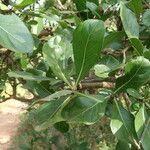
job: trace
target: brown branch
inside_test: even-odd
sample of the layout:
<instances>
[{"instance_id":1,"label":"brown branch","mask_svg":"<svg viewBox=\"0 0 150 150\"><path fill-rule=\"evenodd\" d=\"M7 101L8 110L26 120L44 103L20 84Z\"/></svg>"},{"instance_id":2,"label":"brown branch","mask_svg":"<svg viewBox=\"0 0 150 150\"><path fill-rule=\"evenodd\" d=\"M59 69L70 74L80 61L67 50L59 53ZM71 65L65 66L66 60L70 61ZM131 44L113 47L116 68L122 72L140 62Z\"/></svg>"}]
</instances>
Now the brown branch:
<instances>
[{"instance_id":1,"label":"brown branch","mask_svg":"<svg viewBox=\"0 0 150 150\"><path fill-rule=\"evenodd\" d=\"M41 38L46 37L53 34L53 32L51 28L45 28L39 33L38 38Z\"/></svg>"},{"instance_id":2,"label":"brown branch","mask_svg":"<svg viewBox=\"0 0 150 150\"><path fill-rule=\"evenodd\" d=\"M81 82L79 85L78 90L92 89L103 88L113 89L115 87L115 83L111 82L99 81L101 82L88 82L90 83L86 82Z\"/></svg>"}]
</instances>

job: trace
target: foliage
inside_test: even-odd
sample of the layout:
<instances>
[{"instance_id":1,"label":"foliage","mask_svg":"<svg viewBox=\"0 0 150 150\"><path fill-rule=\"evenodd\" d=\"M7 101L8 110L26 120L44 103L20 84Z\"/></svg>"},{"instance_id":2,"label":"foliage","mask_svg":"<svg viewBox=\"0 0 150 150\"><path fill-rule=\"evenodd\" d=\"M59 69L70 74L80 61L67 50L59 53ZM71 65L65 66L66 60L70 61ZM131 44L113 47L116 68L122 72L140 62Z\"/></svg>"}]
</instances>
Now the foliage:
<instances>
[{"instance_id":1,"label":"foliage","mask_svg":"<svg viewBox=\"0 0 150 150\"><path fill-rule=\"evenodd\" d=\"M116 149L140 149L149 150L150 131L149 127L150 121L150 64L150 0L114 0L110 1L102 0L76 0L72 1L68 0L45 0L41 1L29 0L31 1L24 0L8 1L2 0L0 3L0 67L1 74L0 79L0 89L2 102L9 98L13 98L28 102L29 106L28 110L32 125L36 131L43 132L50 127L54 126L59 130L60 126L62 131L66 131L65 127L69 128L69 124L82 124L94 126L96 122L101 123L102 118L107 118L112 132L117 139ZM33 99L26 100L18 95L16 87L21 86L29 91L33 95ZM12 93L7 93L6 83L10 83L12 87ZM85 149L81 147L75 149Z\"/></svg>"}]
</instances>

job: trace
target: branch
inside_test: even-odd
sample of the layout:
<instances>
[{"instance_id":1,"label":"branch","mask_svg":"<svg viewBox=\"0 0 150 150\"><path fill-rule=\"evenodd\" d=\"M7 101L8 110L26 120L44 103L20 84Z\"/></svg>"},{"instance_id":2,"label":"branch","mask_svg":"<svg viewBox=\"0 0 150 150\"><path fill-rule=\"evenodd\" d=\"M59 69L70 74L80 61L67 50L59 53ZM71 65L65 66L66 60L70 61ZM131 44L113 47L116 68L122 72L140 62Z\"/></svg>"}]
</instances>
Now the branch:
<instances>
[{"instance_id":1,"label":"branch","mask_svg":"<svg viewBox=\"0 0 150 150\"><path fill-rule=\"evenodd\" d=\"M93 89L102 88L113 89L115 87L115 83L111 82L100 81L98 82L81 82L79 85L78 90Z\"/></svg>"}]
</instances>

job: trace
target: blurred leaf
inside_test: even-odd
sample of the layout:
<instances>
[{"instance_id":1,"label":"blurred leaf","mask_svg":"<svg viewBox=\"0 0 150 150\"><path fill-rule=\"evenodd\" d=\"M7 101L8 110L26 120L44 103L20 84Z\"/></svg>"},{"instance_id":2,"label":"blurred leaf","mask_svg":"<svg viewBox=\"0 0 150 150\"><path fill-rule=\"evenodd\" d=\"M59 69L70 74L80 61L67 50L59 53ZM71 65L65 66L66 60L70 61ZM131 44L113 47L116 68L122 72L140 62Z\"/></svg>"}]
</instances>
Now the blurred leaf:
<instances>
[{"instance_id":1,"label":"blurred leaf","mask_svg":"<svg viewBox=\"0 0 150 150\"><path fill-rule=\"evenodd\" d=\"M128 94L133 97L138 99L142 99L142 97L138 91L134 89L130 88L128 88L127 91Z\"/></svg>"},{"instance_id":2,"label":"blurred leaf","mask_svg":"<svg viewBox=\"0 0 150 150\"><path fill-rule=\"evenodd\" d=\"M76 6L78 10L78 11L82 11L86 9L86 2L91 2L97 5L99 5L99 1L97 0L73 0L76 5Z\"/></svg>"},{"instance_id":3,"label":"blurred leaf","mask_svg":"<svg viewBox=\"0 0 150 150\"><path fill-rule=\"evenodd\" d=\"M107 105L107 99L105 97L98 95L84 95L84 93L81 97L79 93L79 96L74 97L67 105L63 108L62 113L63 118L70 122L75 122L79 123L92 124L99 120L105 113L106 103Z\"/></svg>"},{"instance_id":4,"label":"blurred leaf","mask_svg":"<svg viewBox=\"0 0 150 150\"><path fill-rule=\"evenodd\" d=\"M129 38L139 38L139 25L136 18L134 14L131 10L127 8L123 2L121 2L120 5L120 14L124 29L126 33Z\"/></svg>"},{"instance_id":5,"label":"blurred leaf","mask_svg":"<svg viewBox=\"0 0 150 150\"><path fill-rule=\"evenodd\" d=\"M135 59L133 59L126 64L125 69L125 75L121 77L119 77L116 81L116 91L114 92L121 92L125 91L129 88L134 88L132 89L139 90L137 89L148 81L150 80L150 61L147 59L141 56L140 56Z\"/></svg>"},{"instance_id":6,"label":"blurred leaf","mask_svg":"<svg viewBox=\"0 0 150 150\"><path fill-rule=\"evenodd\" d=\"M104 40L103 48L109 47L112 43L120 41L125 35L125 32L123 31L119 31L117 32L112 32L107 35Z\"/></svg>"},{"instance_id":7,"label":"blurred leaf","mask_svg":"<svg viewBox=\"0 0 150 150\"><path fill-rule=\"evenodd\" d=\"M136 51L138 55L143 55L144 49L144 47L142 43L139 39L135 38L131 38L130 41L132 45Z\"/></svg>"},{"instance_id":8,"label":"blurred leaf","mask_svg":"<svg viewBox=\"0 0 150 150\"><path fill-rule=\"evenodd\" d=\"M69 124L67 122L63 121L59 122L58 122L54 124L54 127L59 131L63 133L64 133L68 132L69 128Z\"/></svg>"},{"instance_id":9,"label":"blurred leaf","mask_svg":"<svg viewBox=\"0 0 150 150\"><path fill-rule=\"evenodd\" d=\"M144 25L148 26L149 28L150 24L150 9L148 9L148 11L147 9L143 15L143 21Z\"/></svg>"},{"instance_id":10,"label":"blurred leaf","mask_svg":"<svg viewBox=\"0 0 150 150\"><path fill-rule=\"evenodd\" d=\"M139 17L140 13L144 12L143 11L143 7L142 0L131 0L129 3L129 5L133 12Z\"/></svg>"},{"instance_id":11,"label":"blurred leaf","mask_svg":"<svg viewBox=\"0 0 150 150\"><path fill-rule=\"evenodd\" d=\"M119 140L116 147L116 150L131 150L131 147L128 143L121 140Z\"/></svg>"},{"instance_id":12,"label":"blurred leaf","mask_svg":"<svg viewBox=\"0 0 150 150\"><path fill-rule=\"evenodd\" d=\"M77 85L80 81L80 80L84 78L84 77L95 63L97 62L102 48L104 36L105 30L103 22L98 20L90 19L92 20L87 20L80 24L74 32L73 39L73 47L75 63L76 68L76 72L78 75L76 83Z\"/></svg>"},{"instance_id":13,"label":"blurred leaf","mask_svg":"<svg viewBox=\"0 0 150 150\"><path fill-rule=\"evenodd\" d=\"M42 76L44 77L40 76L33 75L32 73L31 73L23 71L18 71L14 72L9 72L8 75L9 77L22 78L25 80L41 81L45 81L52 80L51 78L46 77Z\"/></svg>"},{"instance_id":14,"label":"blurred leaf","mask_svg":"<svg viewBox=\"0 0 150 150\"><path fill-rule=\"evenodd\" d=\"M17 51L25 53L30 52L30 54L33 50L33 40L31 35L29 31L22 21L21 21L19 17L18 18L15 14L9 15L1 15L0 13L0 43L2 46L14 51Z\"/></svg>"},{"instance_id":15,"label":"blurred leaf","mask_svg":"<svg viewBox=\"0 0 150 150\"><path fill-rule=\"evenodd\" d=\"M13 6L18 9L22 9L36 2L36 0L17 0L16 2L17 4Z\"/></svg>"},{"instance_id":16,"label":"blurred leaf","mask_svg":"<svg viewBox=\"0 0 150 150\"><path fill-rule=\"evenodd\" d=\"M94 66L95 74L97 76L103 78L107 78L110 71L110 68L105 65L102 64L98 64Z\"/></svg>"},{"instance_id":17,"label":"blurred leaf","mask_svg":"<svg viewBox=\"0 0 150 150\"><path fill-rule=\"evenodd\" d=\"M99 16L98 7L99 9L98 5L95 4L95 3L87 1L86 3L86 7L94 14L92 15L99 17L97 18L101 18L100 14Z\"/></svg>"},{"instance_id":18,"label":"blurred leaf","mask_svg":"<svg viewBox=\"0 0 150 150\"><path fill-rule=\"evenodd\" d=\"M0 10L9 10L9 9L6 5L2 4L2 2L0 2Z\"/></svg>"},{"instance_id":19,"label":"blurred leaf","mask_svg":"<svg viewBox=\"0 0 150 150\"><path fill-rule=\"evenodd\" d=\"M140 139L145 127L145 123L148 116L147 115L146 110L145 112L145 108L146 107L142 106L136 115L135 120L135 128L138 136Z\"/></svg>"},{"instance_id":20,"label":"blurred leaf","mask_svg":"<svg viewBox=\"0 0 150 150\"><path fill-rule=\"evenodd\" d=\"M71 150L90 150L88 147L88 143L84 142L80 144L76 143L75 142L72 146L71 144L71 148L70 146Z\"/></svg>"}]
</instances>

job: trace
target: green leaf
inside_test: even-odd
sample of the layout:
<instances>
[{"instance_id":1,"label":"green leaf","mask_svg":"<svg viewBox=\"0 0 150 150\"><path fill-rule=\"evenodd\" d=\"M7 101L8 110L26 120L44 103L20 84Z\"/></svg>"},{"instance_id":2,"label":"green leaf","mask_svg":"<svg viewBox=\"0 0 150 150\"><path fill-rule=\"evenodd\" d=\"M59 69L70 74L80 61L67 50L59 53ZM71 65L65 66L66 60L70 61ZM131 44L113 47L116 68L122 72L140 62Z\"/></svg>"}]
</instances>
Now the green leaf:
<instances>
[{"instance_id":1,"label":"green leaf","mask_svg":"<svg viewBox=\"0 0 150 150\"><path fill-rule=\"evenodd\" d=\"M109 47L112 43L120 41L125 35L125 32L123 31L119 31L117 32L112 32L107 35L104 40L103 48Z\"/></svg>"},{"instance_id":2,"label":"green leaf","mask_svg":"<svg viewBox=\"0 0 150 150\"><path fill-rule=\"evenodd\" d=\"M118 60L111 56L105 56L100 60L99 64L95 65L94 69L95 71L95 75L99 77L104 78L108 77L108 74L113 71L117 69L118 68L120 64Z\"/></svg>"},{"instance_id":3,"label":"green leaf","mask_svg":"<svg viewBox=\"0 0 150 150\"><path fill-rule=\"evenodd\" d=\"M145 150L149 150L150 146L150 141L149 143L150 137L150 118L147 113L145 109L144 104L140 109L138 113L136 114L135 121L135 128L138 136L140 140L140 144L141 142L144 149Z\"/></svg>"},{"instance_id":4,"label":"green leaf","mask_svg":"<svg viewBox=\"0 0 150 150\"><path fill-rule=\"evenodd\" d=\"M121 140L119 140L116 147L116 150L131 150L131 146L126 142Z\"/></svg>"},{"instance_id":5,"label":"green leaf","mask_svg":"<svg viewBox=\"0 0 150 150\"><path fill-rule=\"evenodd\" d=\"M49 90L48 91L47 86L46 88L44 83L44 85L41 83L39 83L35 81L27 80L25 85L24 86L25 88L30 90L31 91L36 95L41 97L45 97L51 94Z\"/></svg>"},{"instance_id":6,"label":"green leaf","mask_svg":"<svg viewBox=\"0 0 150 150\"><path fill-rule=\"evenodd\" d=\"M20 9L22 9L36 2L36 0L17 0L16 2L17 4L13 7Z\"/></svg>"},{"instance_id":7,"label":"green leaf","mask_svg":"<svg viewBox=\"0 0 150 150\"><path fill-rule=\"evenodd\" d=\"M9 72L8 75L9 77L22 78L25 80L42 81L46 81L51 80L53 79L47 77L34 75L31 73L23 71L17 71L15 72Z\"/></svg>"},{"instance_id":8,"label":"green leaf","mask_svg":"<svg viewBox=\"0 0 150 150\"><path fill-rule=\"evenodd\" d=\"M126 64L125 69L125 75L121 77L119 77L116 81L116 89L115 93L118 92L123 92L127 90L128 88L132 88L136 90L138 90L140 86L141 86L146 83L146 82L150 80L150 61L147 59L141 56L140 56L135 59L133 59Z\"/></svg>"},{"instance_id":9,"label":"green leaf","mask_svg":"<svg viewBox=\"0 0 150 150\"><path fill-rule=\"evenodd\" d=\"M144 47L142 43L139 39L135 38L131 38L130 41L132 45L136 51L138 55L143 55L144 49Z\"/></svg>"},{"instance_id":10,"label":"green leaf","mask_svg":"<svg viewBox=\"0 0 150 150\"><path fill-rule=\"evenodd\" d=\"M86 3L86 7L91 11L93 15L99 17L97 18L101 18L101 17L98 12L99 11L98 8L99 8L98 5L95 4L95 3L87 1Z\"/></svg>"},{"instance_id":11,"label":"green leaf","mask_svg":"<svg viewBox=\"0 0 150 150\"><path fill-rule=\"evenodd\" d=\"M98 95L89 95L79 94L79 96L74 97L64 108L62 111L62 114L63 118L70 122L75 122L79 123L92 124L99 120L103 115L104 117L106 105L107 103L107 99L105 97Z\"/></svg>"},{"instance_id":12,"label":"green leaf","mask_svg":"<svg viewBox=\"0 0 150 150\"><path fill-rule=\"evenodd\" d=\"M143 15L143 21L144 25L148 26L149 28L150 24L150 9L148 9L148 11L147 9Z\"/></svg>"},{"instance_id":13,"label":"green leaf","mask_svg":"<svg viewBox=\"0 0 150 150\"><path fill-rule=\"evenodd\" d=\"M74 32L73 39L73 48L75 63L76 68L76 72L78 75L77 79L76 84L78 84L80 80L84 78L84 77L95 63L97 62L102 48L104 36L105 31L103 22L99 20L89 19L91 20L87 20L80 24Z\"/></svg>"},{"instance_id":14,"label":"green leaf","mask_svg":"<svg viewBox=\"0 0 150 150\"><path fill-rule=\"evenodd\" d=\"M140 140L144 149L145 150L149 150L150 146L149 139L150 141L150 116L149 118L145 123L145 128L143 132L142 136Z\"/></svg>"},{"instance_id":15,"label":"green leaf","mask_svg":"<svg viewBox=\"0 0 150 150\"><path fill-rule=\"evenodd\" d=\"M138 112L135 117L135 127L138 137L141 138L141 136L144 130L145 124L147 117L147 116L144 105L143 105Z\"/></svg>"},{"instance_id":16,"label":"green leaf","mask_svg":"<svg viewBox=\"0 0 150 150\"><path fill-rule=\"evenodd\" d=\"M58 36L56 37L54 37L50 39L48 43L45 43L43 47L43 51L44 57L54 73L58 78L62 80L66 83L71 87L71 85L67 76L65 73L65 71L62 65L63 65L62 60L64 60L66 56L65 55L65 50L61 48L58 44L61 40L62 39ZM68 56L67 57L68 59L70 55L71 54L67 54Z\"/></svg>"},{"instance_id":17,"label":"green leaf","mask_svg":"<svg viewBox=\"0 0 150 150\"><path fill-rule=\"evenodd\" d=\"M30 108L37 103L42 102L47 102L51 101L55 99L58 99L63 96L70 95L73 93L72 91L68 90L60 90L62 91L58 91L48 96L41 99L37 100L30 105L29 108Z\"/></svg>"},{"instance_id":18,"label":"green leaf","mask_svg":"<svg viewBox=\"0 0 150 150\"><path fill-rule=\"evenodd\" d=\"M4 47L14 51L17 51L25 53L28 52L32 52L33 50L33 40L31 35L29 31L22 21L21 21L19 17L14 14L10 15L1 15L0 13L0 44Z\"/></svg>"},{"instance_id":19,"label":"green leaf","mask_svg":"<svg viewBox=\"0 0 150 150\"><path fill-rule=\"evenodd\" d=\"M138 91L134 89L130 88L128 90L127 88L127 93L131 96L138 99L142 99L142 97Z\"/></svg>"},{"instance_id":20,"label":"green leaf","mask_svg":"<svg viewBox=\"0 0 150 150\"><path fill-rule=\"evenodd\" d=\"M53 100L42 105L35 111L34 111L30 114L30 118L33 119L33 125L37 131L41 131L46 129L54 124L58 122L64 121L64 120L61 116L61 111L72 98L67 96L67 97L65 96L63 97L62 97L58 99Z\"/></svg>"},{"instance_id":21,"label":"green leaf","mask_svg":"<svg viewBox=\"0 0 150 150\"><path fill-rule=\"evenodd\" d=\"M97 76L101 78L107 78L110 71L110 68L105 65L101 64L98 64L94 66L95 74Z\"/></svg>"},{"instance_id":22,"label":"green leaf","mask_svg":"<svg viewBox=\"0 0 150 150\"><path fill-rule=\"evenodd\" d=\"M129 9L127 8L123 2L121 2L120 5L120 14L124 29L126 33L129 38L139 38L139 25L136 18L134 13Z\"/></svg>"},{"instance_id":23,"label":"green leaf","mask_svg":"<svg viewBox=\"0 0 150 150\"><path fill-rule=\"evenodd\" d=\"M134 141L132 140L136 138L136 135L134 125L134 119L133 115L121 106L119 105L117 101L116 100L114 105L113 103L112 115L111 120L111 124L110 124L112 132L118 139L122 141L127 142L127 141L132 143Z\"/></svg>"},{"instance_id":24,"label":"green leaf","mask_svg":"<svg viewBox=\"0 0 150 150\"><path fill-rule=\"evenodd\" d=\"M63 133L64 133L68 132L69 128L69 124L67 122L63 121L59 122L58 122L54 124L54 127L59 131Z\"/></svg>"},{"instance_id":25,"label":"green leaf","mask_svg":"<svg viewBox=\"0 0 150 150\"><path fill-rule=\"evenodd\" d=\"M76 6L78 10L78 11L82 11L86 9L86 2L91 2L97 5L99 5L99 1L97 0L73 0L76 5Z\"/></svg>"},{"instance_id":26,"label":"green leaf","mask_svg":"<svg viewBox=\"0 0 150 150\"><path fill-rule=\"evenodd\" d=\"M143 11L143 7L142 0L131 0L129 3L129 5L133 12L139 17L140 13L144 12Z\"/></svg>"}]
</instances>

